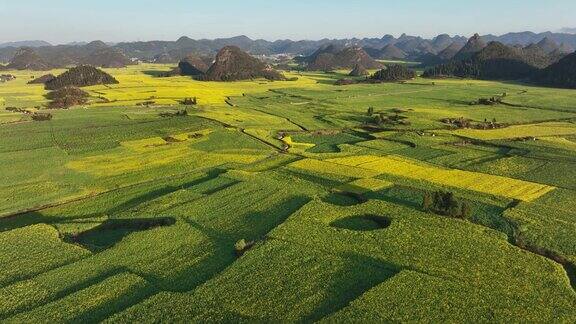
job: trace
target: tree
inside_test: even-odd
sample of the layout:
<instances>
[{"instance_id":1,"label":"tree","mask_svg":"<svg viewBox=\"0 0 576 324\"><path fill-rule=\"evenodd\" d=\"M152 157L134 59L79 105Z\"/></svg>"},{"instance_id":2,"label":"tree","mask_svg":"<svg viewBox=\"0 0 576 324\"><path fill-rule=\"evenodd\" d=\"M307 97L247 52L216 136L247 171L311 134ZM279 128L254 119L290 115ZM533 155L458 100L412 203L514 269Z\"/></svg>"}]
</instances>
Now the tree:
<instances>
[{"instance_id":1,"label":"tree","mask_svg":"<svg viewBox=\"0 0 576 324\"><path fill-rule=\"evenodd\" d=\"M372 116L374 113L374 109L373 107L369 107L367 111L367 115L370 116Z\"/></svg>"},{"instance_id":2,"label":"tree","mask_svg":"<svg viewBox=\"0 0 576 324\"><path fill-rule=\"evenodd\" d=\"M436 191L438 192L433 193L431 197L429 193L425 194L423 202L423 208L425 211L432 212L442 215L458 218L466 218L470 217L471 212L470 208L466 203L462 203L456 198L452 192Z\"/></svg>"},{"instance_id":3,"label":"tree","mask_svg":"<svg viewBox=\"0 0 576 324\"><path fill-rule=\"evenodd\" d=\"M240 257L241 256L247 251L254 246L255 242L253 241L249 241L248 243L245 239L241 239L234 244L234 249L238 257L239 256Z\"/></svg>"},{"instance_id":4,"label":"tree","mask_svg":"<svg viewBox=\"0 0 576 324\"><path fill-rule=\"evenodd\" d=\"M470 219L472 215L472 211L470 206L468 203L464 202L461 206L461 211L460 215L462 219Z\"/></svg>"},{"instance_id":5,"label":"tree","mask_svg":"<svg viewBox=\"0 0 576 324\"><path fill-rule=\"evenodd\" d=\"M422 209L427 212L429 212L431 209L433 204L432 197L429 192L425 192L423 198Z\"/></svg>"},{"instance_id":6,"label":"tree","mask_svg":"<svg viewBox=\"0 0 576 324\"><path fill-rule=\"evenodd\" d=\"M190 98L185 98L182 102L183 105L197 105L197 97L194 97Z\"/></svg>"}]
</instances>

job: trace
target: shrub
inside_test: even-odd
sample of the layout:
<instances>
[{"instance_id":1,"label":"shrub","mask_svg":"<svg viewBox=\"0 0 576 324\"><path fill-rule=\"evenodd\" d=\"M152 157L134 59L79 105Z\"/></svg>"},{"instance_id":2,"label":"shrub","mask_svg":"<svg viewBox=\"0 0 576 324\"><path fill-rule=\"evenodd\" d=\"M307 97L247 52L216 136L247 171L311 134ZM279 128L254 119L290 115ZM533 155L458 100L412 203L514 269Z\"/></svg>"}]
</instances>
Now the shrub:
<instances>
[{"instance_id":1,"label":"shrub","mask_svg":"<svg viewBox=\"0 0 576 324\"><path fill-rule=\"evenodd\" d=\"M456 119L448 118L447 118L440 120L444 123L460 129L465 128L470 128L472 125L471 121L472 120L461 117Z\"/></svg>"},{"instance_id":2,"label":"shrub","mask_svg":"<svg viewBox=\"0 0 576 324\"><path fill-rule=\"evenodd\" d=\"M47 121L51 120L53 116L49 113L35 113L30 117L35 121Z\"/></svg>"},{"instance_id":3,"label":"shrub","mask_svg":"<svg viewBox=\"0 0 576 324\"><path fill-rule=\"evenodd\" d=\"M503 98L504 97L497 96L493 96L495 97L487 98L480 98L476 101L471 102L471 105L496 105L501 103Z\"/></svg>"},{"instance_id":4,"label":"shrub","mask_svg":"<svg viewBox=\"0 0 576 324\"><path fill-rule=\"evenodd\" d=\"M255 243L252 241L247 242L245 239L241 239L235 243L234 248L237 256L241 256L245 253L251 248L252 248Z\"/></svg>"},{"instance_id":5,"label":"shrub","mask_svg":"<svg viewBox=\"0 0 576 324\"><path fill-rule=\"evenodd\" d=\"M340 86L356 84L357 82L355 80L349 79L340 79L335 82L335 85Z\"/></svg>"},{"instance_id":6,"label":"shrub","mask_svg":"<svg viewBox=\"0 0 576 324\"><path fill-rule=\"evenodd\" d=\"M191 98L186 98L181 101L181 104L186 105L197 105L197 97L193 97Z\"/></svg>"},{"instance_id":7,"label":"shrub","mask_svg":"<svg viewBox=\"0 0 576 324\"><path fill-rule=\"evenodd\" d=\"M153 105L157 102L150 100L149 101L145 101L140 103L137 103L136 106L148 106Z\"/></svg>"},{"instance_id":8,"label":"shrub","mask_svg":"<svg viewBox=\"0 0 576 324\"><path fill-rule=\"evenodd\" d=\"M162 117L183 117L188 116L188 113L186 109L182 109L175 112L163 112L159 114L161 118Z\"/></svg>"}]
</instances>

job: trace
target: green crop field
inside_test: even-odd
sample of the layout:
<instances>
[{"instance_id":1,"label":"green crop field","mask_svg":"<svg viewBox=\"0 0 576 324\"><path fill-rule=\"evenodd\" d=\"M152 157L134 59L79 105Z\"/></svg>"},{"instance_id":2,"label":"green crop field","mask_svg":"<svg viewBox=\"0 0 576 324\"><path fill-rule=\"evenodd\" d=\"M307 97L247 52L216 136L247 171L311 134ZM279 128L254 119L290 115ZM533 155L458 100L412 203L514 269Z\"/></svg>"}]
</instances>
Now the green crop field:
<instances>
[{"instance_id":1,"label":"green crop field","mask_svg":"<svg viewBox=\"0 0 576 324\"><path fill-rule=\"evenodd\" d=\"M88 103L68 109L49 110L43 86L26 84L39 72L7 71L18 78L0 85L0 323L130 322L524 322L573 323L576 319L576 91L537 87L519 83L446 79L432 81L420 78L402 83L332 85L348 73L289 72L290 81L201 82L184 76L157 77L173 66L156 64L143 64L108 70L120 83L87 87ZM459 203L459 218L425 207L425 201L439 191L450 192ZM477 125L495 120L498 127L457 129L442 120L462 117ZM506 93L505 104L473 105L473 101ZM50 112L50 121L33 121L31 112ZM372 126L375 115L402 121ZM197 105L182 105L181 100L196 97Z\"/></svg>"}]
</instances>

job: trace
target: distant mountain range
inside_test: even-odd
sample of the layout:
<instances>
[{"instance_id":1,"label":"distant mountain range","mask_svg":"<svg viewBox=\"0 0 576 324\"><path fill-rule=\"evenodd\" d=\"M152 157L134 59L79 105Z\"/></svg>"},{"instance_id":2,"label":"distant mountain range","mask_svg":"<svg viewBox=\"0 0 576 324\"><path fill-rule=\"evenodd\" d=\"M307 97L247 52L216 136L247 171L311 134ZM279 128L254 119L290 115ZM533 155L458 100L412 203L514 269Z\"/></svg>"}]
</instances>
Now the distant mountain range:
<instances>
[{"instance_id":1,"label":"distant mountain range","mask_svg":"<svg viewBox=\"0 0 576 324\"><path fill-rule=\"evenodd\" d=\"M572 28L566 27L564 28L562 28L559 32L561 33L576 34L576 28Z\"/></svg>"},{"instance_id":2,"label":"distant mountain range","mask_svg":"<svg viewBox=\"0 0 576 324\"><path fill-rule=\"evenodd\" d=\"M99 51L102 57L106 56L116 58L111 66L126 64L131 58L149 62L176 63L190 55L214 57L219 50L226 46L235 46L253 55L264 55L287 54L309 56L321 48L331 45L341 48L354 46L362 49L375 59L398 59L442 61L450 58L461 50L469 40L462 36L451 36L443 34L431 39L403 34L397 38L391 35L386 35L381 38L367 38L307 40L296 41L288 40L267 41L263 40L253 40L245 36L207 40L195 40L185 36L175 41L126 42L115 44L109 44L99 41L54 46L41 41L28 41L0 45L0 62L8 63L13 59L20 47L32 47L41 59L56 67L85 63L88 57ZM572 52L576 47L576 34L547 32L543 33L522 32L520 33L510 33L500 36L490 35L480 36L483 42L497 41L507 45L526 46L539 43L545 39L550 43L554 43L565 52ZM93 59L105 67L107 62Z\"/></svg>"},{"instance_id":3,"label":"distant mountain range","mask_svg":"<svg viewBox=\"0 0 576 324\"><path fill-rule=\"evenodd\" d=\"M551 39L547 37L537 42L526 46L516 45L507 45L497 41L491 41L487 43L478 35L474 35L462 49L451 58L431 64L425 71L422 76L434 78L452 77L494 80L521 80L530 81L542 85L566 88L576 88L576 53L569 54L565 44L561 46Z\"/></svg>"},{"instance_id":4,"label":"distant mountain range","mask_svg":"<svg viewBox=\"0 0 576 324\"><path fill-rule=\"evenodd\" d=\"M24 47L37 47L48 46L52 46L51 44L45 41L38 40L35 40L31 41L22 41L12 42L0 43L0 48L15 47L13 48Z\"/></svg>"},{"instance_id":5,"label":"distant mountain range","mask_svg":"<svg viewBox=\"0 0 576 324\"><path fill-rule=\"evenodd\" d=\"M338 69L351 69L360 64L363 68L370 69L378 69L383 67L383 64L376 61L367 53L361 48L356 46L342 47L330 44L332 45L323 46L308 57L303 57L300 61L306 64L308 70L315 70L330 71Z\"/></svg>"}]
</instances>

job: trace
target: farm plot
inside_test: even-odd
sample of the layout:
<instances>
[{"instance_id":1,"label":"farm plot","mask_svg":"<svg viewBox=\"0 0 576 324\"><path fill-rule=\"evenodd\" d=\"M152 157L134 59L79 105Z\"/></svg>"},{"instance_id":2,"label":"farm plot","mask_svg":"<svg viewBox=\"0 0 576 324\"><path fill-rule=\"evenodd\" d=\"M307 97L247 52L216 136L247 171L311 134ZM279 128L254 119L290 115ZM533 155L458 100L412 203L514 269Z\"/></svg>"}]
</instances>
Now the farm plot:
<instances>
[{"instance_id":1,"label":"farm plot","mask_svg":"<svg viewBox=\"0 0 576 324\"><path fill-rule=\"evenodd\" d=\"M392 204L372 201L365 204L351 207L339 207L314 200L295 213L283 224L269 234L269 239L259 244L225 270L193 291L184 293L162 292L110 318L110 322L159 321L164 319L228 321L240 319L246 321L307 321L324 320L351 321L358 320L423 321L429 317L448 321L464 321L471 318L502 321L511 320L521 311L523 318L557 320L569 319L574 316L572 290L561 267L548 260L522 251L508 244L504 235L466 222L445 220ZM392 222L389 227L378 230L353 230L332 226L335 222L355 215L385 215ZM476 298L462 298L469 292ZM478 258L486 261L478 265ZM457 311L446 311L456 306Z\"/></svg>"},{"instance_id":2,"label":"farm plot","mask_svg":"<svg viewBox=\"0 0 576 324\"><path fill-rule=\"evenodd\" d=\"M74 171L87 172L96 176L112 176L135 171L140 171L177 163L185 167L198 168L205 168L227 163L241 163L246 164L255 162L267 156L267 147L235 131L226 130L214 132L210 130L202 130L191 133L171 135L165 138L157 137L121 143L121 147L110 151L106 154L91 156L69 162L66 166ZM206 151L208 147L212 148L210 152Z\"/></svg>"},{"instance_id":3,"label":"farm plot","mask_svg":"<svg viewBox=\"0 0 576 324\"><path fill-rule=\"evenodd\" d=\"M3 265L0 269L0 286L6 285L12 282L18 281L78 260L89 255L88 251L75 245L63 243L60 239L58 231L49 225L39 224L9 231L0 232L0 264Z\"/></svg>"},{"instance_id":4,"label":"farm plot","mask_svg":"<svg viewBox=\"0 0 576 324\"><path fill-rule=\"evenodd\" d=\"M324 173L331 174L339 176L347 177L360 178L371 178L377 176L380 172L359 167L357 167L354 165L347 165L343 163L338 164L338 163L329 162L312 159L304 159L290 164L290 167L317 173Z\"/></svg>"},{"instance_id":5,"label":"farm plot","mask_svg":"<svg viewBox=\"0 0 576 324\"><path fill-rule=\"evenodd\" d=\"M185 320L196 320L229 321L240 318L251 321L312 321L320 319L342 307L368 289L395 274L394 268L382 266L368 258L332 255L312 250L302 250L298 245L272 240L250 251L230 268L192 293L181 294L163 293L129 309L125 312L111 318L111 322L137 322L148 319L175 318ZM173 307L165 307L172 302ZM263 263L264 258L269 261Z\"/></svg>"},{"instance_id":6,"label":"farm plot","mask_svg":"<svg viewBox=\"0 0 576 324\"><path fill-rule=\"evenodd\" d=\"M271 82L260 80L225 83L199 82L186 77L155 77L172 66L143 64L122 69L107 69L121 84L88 88L93 107L50 111L54 119L45 122L23 121L0 124L0 214L7 215L29 208L35 210L0 219L0 321L15 322L285 322L427 322L571 322L576 316L574 284L560 261L576 262L574 173L576 132L570 118L575 117L573 93L511 83L459 80L414 80L406 83L366 84L338 87L331 85L342 73L298 73L299 81ZM424 195L439 190L449 191L471 210L466 220L421 211ZM28 107L44 102L42 87L22 85L24 78L0 86L0 107L11 102ZM491 131L449 129L440 119L448 117L492 120L519 125ZM504 93L512 103L524 102L531 107L469 105L471 101ZM376 114L406 116L406 125L374 125L368 107ZM179 105L181 98L197 97L198 106ZM535 254L511 244L517 235ZM14 121L13 113L0 114L0 123Z\"/></svg>"},{"instance_id":7,"label":"farm plot","mask_svg":"<svg viewBox=\"0 0 576 324\"><path fill-rule=\"evenodd\" d=\"M35 322L71 322L75 321L90 322L97 322L107 317L111 311L122 309L146 295L146 291L149 285L144 279L132 274L121 274L110 277L99 283L56 301L37 308L31 311L22 313L5 320L10 323Z\"/></svg>"},{"instance_id":8,"label":"farm plot","mask_svg":"<svg viewBox=\"0 0 576 324\"><path fill-rule=\"evenodd\" d=\"M374 178L363 178L356 180L338 187L337 190L359 194L370 192L378 191L387 188L392 187L394 184L391 182Z\"/></svg>"},{"instance_id":9,"label":"farm plot","mask_svg":"<svg viewBox=\"0 0 576 324\"><path fill-rule=\"evenodd\" d=\"M440 218L426 215L412 209L388 203L372 201L365 204L348 207L341 207L313 201L296 213L283 225L271 233L272 238L304 246L306 250L318 250L330 254L358 254L370 257L383 263L394 264L397 268L426 274L447 285L457 282L463 284L481 295L502 297L488 298L483 302L496 312L496 318L503 320L520 311L527 318L568 318L574 315L573 307L576 301L571 296L573 292L566 274L560 265L541 257L523 251L509 244L505 235L470 223L455 220L447 221ZM392 313L399 312L418 320L430 317L441 316L458 321L464 320L465 314L458 312L441 313L443 307L429 309L417 291L426 287L414 281L408 286L404 285L394 288L387 285L394 283L396 276L381 284L391 288L376 298L380 299L379 305L371 304L378 314L389 314L391 320L403 320ZM365 232L333 228L330 224L339 219L366 214L382 215L391 219L391 225L385 229ZM459 299L468 306L463 307L481 318L490 318L484 307L476 308L474 299ZM413 304L404 297L419 295L417 304L423 303L419 308L425 315L416 315L410 310ZM446 287L443 293L450 295L448 304L457 303L458 298L451 299L457 292ZM437 292L430 290L427 294L438 296ZM558 306L551 308L545 304ZM484 260L480 265L478 259Z\"/></svg>"},{"instance_id":10,"label":"farm plot","mask_svg":"<svg viewBox=\"0 0 576 324\"><path fill-rule=\"evenodd\" d=\"M329 160L322 163L331 163L368 170L380 173L427 181L451 187L455 187L499 196L526 201L532 201L555 189L554 187L535 183L503 177L466 171L451 169L443 169L432 165L421 163L401 157L393 156L384 157L370 156L359 156L361 157L338 158Z\"/></svg>"},{"instance_id":11,"label":"farm plot","mask_svg":"<svg viewBox=\"0 0 576 324\"><path fill-rule=\"evenodd\" d=\"M63 70L56 70L48 72L18 70L20 71L2 71L3 75L5 73L16 76L16 79L5 83L0 83L0 109L4 110L6 107L25 108L29 109L42 106L47 103L47 99L43 97L47 92L42 85L30 85L26 84L33 79L47 73L53 73L58 74L63 72Z\"/></svg>"},{"instance_id":12,"label":"farm plot","mask_svg":"<svg viewBox=\"0 0 576 324\"><path fill-rule=\"evenodd\" d=\"M573 264L576 264L576 241L573 239L576 234L576 213L571 210L562 209L557 206L544 205L535 203L523 203L518 206L505 211L504 216L514 222L518 229L516 234L523 243L535 247L540 247L545 250L551 251L565 258Z\"/></svg>"},{"instance_id":13,"label":"farm plot","mask_svg":"<svg viewBox=\"0 0 576 324\"><path fill-rule=\"evenodd\" d=\"M353 144L364 141L365 139L352 134L344 133L338 133L334 134L329 134L325 135L319 134L318 135L314 134L311 135L307 134L299 134L292 137L295 142L299 143L314 144L307 151L311 153L336 153L340 152L339 145L346 144Z\"/></svg>"},{"instance_id":14,"label":"farm plot","mask_svg":"<svg viewBox=\"0 0 576 324\"><path fill-rule=\"evenodd\" d=\"M489 140L508 139L530 137L540 137L557 136L576 135L576 124L565 122L551 122L547 123L511 126L506 128L487 130L467 129L459 130L452 132L455 134L466 137L483 140Z\"/></svg>"},{"instance_id":15,"label":"farm plot","mask_svg":"<svg viewBox=\"0 0 576 324\"><path fill-rule=\"evenodd\" d=\"M574 316L565 308L557 312L544 308L537 312L531 311L527 312L523 306L503 290L484 290L472 287L460 281L437 277L415 271L405 270L391 279L372 289L335 314L327 318L321 323L346 322L418 322L422 321L443 322L451 322L504 321L512 314L522 314L523 318L536 322L543 318L547 318L553 321L562 318L566 319ZM403 305L411 305L410 309Z\"/></svg>"},{"instance_id":16,"label":"farm plot","mask_svg":"<svg viewBox=\"0 0 576 324\"><path fill-rule=\"evenodd\" d=\"M224 104L228 97L242 96L244 94L265 92L271 89L298 87L307 88L318 88L322 87L314 79L304 76L299 76L298 81L273 82L262 80L234 82L229 83L196 81L189 77L162 77L154 76L152 72L165 72L170 70L171 66L163 66L142 64L121 69L105 69L105 71L115 76L120 83L116 85L96 86L86 88L96 97L100 96L106 98L109 102L96 104L101 106L120 105L132 105L147 101L153 101L157 104L176 104L185 98L196 97L200 105ZM288 77L297 76L288 73Z\"/></svg>"}]
</instances>

